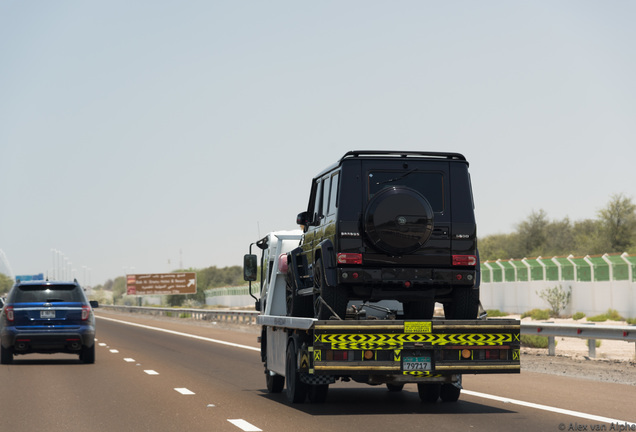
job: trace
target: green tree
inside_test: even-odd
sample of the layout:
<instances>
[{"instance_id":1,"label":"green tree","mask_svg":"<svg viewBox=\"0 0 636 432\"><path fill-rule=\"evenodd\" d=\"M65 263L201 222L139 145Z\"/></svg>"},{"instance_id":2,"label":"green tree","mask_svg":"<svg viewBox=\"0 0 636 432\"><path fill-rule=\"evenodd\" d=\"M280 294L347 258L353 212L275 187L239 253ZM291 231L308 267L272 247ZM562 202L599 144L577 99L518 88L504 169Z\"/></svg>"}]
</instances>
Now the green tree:
<instances>
[{"instance_id":1,"label":"green tree","mask_svg":"<svg viewBox=\"0 0 636 432\"><path fill-rule=\"evenodd\" d=\"M631 199L626 197L621 194L616 194L611 196L610 200L606 207L598 212L598 216L602 225L603 233L609 242L610 252L623 252L629 249L634 243L634 237L636 233L636 206Z\"/></svg>"},{"instance_id":2,"label":"green tree","mask_svg":"<svg viewBox=\"0 0 636 432\"><path fill-rule=\"evenodd\" d=\"M5 296L11 288L13 285L14 281L8 276L2 273L0 273L0 296Z\"/></svg>"},{"instance_id":3,"label":"green tree","mask_svg":"<svg viewBox=\"0 0 636 432\"><path fill-rule=\"evenodd\" d=\"M546 245L547 236L546 227L549 223L546 212L542 209L538 211L534 211L523 221L517 225L517 230L519 237L520 245L522 249L522 253L526 256L536 256L541 255Z\"/></svg>"}]
</instances>

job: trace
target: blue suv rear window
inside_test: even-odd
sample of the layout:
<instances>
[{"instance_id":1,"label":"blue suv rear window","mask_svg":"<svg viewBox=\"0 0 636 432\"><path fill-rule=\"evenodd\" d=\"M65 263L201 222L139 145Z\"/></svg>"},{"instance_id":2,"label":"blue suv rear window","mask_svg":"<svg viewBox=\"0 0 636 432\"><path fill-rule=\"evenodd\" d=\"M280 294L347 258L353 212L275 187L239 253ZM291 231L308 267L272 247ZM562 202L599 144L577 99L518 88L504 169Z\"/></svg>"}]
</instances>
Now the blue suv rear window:
<instances>
[{"instance_id":1,"label":"blue suv rear window","mask_svg":"<svg viewBox=\"0 0 636 432\"><path fill-rule=\"evenodd\" d=\"M45 302L81 302L84 300L82 294L75 285L69 284L70 285L40 286L25 286L19 287L14 291L14 295L12 301L14 303Z\"/></svg>"}]
</instances>

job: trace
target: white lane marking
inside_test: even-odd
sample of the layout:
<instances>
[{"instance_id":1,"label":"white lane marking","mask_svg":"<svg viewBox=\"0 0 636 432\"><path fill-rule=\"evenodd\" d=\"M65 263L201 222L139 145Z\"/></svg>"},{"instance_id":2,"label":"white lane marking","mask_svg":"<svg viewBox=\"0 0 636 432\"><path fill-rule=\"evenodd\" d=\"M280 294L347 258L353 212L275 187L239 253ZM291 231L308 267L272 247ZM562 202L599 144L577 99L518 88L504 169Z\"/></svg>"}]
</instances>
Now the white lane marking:
<instances>
[{"instance_id":1,"label":"white lane marking","mask_svg":"<svg viewBox=\"0 0 636 432\"><path fill-rule=\"evenodd\" d=\"M263 430L251 424L244 420L240 419L228 419L228 421L238 427L244 431L249 432L256 432L261 431Z\"/></svg>"},{"instance_id":2,"label":"white lane marking","mask_svg":"<svg viewBox=\"0 0 636 432\"><path fill-rule=\"evenodd\" d=\"M213 339L191 334L159 328L135 323L99 316L98 318L106 320L120 323L133 326L167 333L191 338L205 341L215 343L226 345L239 348L251 350L260 352L260 348L252 347L220 340Z\"/></svg>"},{"instance_id":3,"label":"white lane marking","mask_svg":"<svg viewBox=\"0 0 636 432\"><path fill-rule=\"evenodd\" d=\"M183 395L194 395L195 393L186 388L175 388L174 390L182 394Z\"/></svg>"},{"instance_id":4,"label":"white lane marking","mask_svg":"<svg viewBox=\"0 0 636 432\"><path fill-rule=\"evenodd\" d=\"M110 349L110 352L113 353L118 353L120 352L116 349Z\"/></svg>"},{"instance_id":5,"label":"white lane marking","mask_svg":"<svg viewBox=\"0 0 636 432\"><path fill-rule=\"evenodd\" d=\"M159 373L153 370L144 370L145 373L149 375L159 375Z\"/></svg>"},{"instance_id":6,"label":"white lane marking","mask_svg":"<svg viewBox=\"0 0 636 432\"><path fill-rule=\"evenodd\" d=\"M108 344L104 343L99 343L98 345L102 347L106 346Z\"/></svg>"},{"instance_id":7,"label":"white lane marking","mask_svg":"<svg viewBox=\"0 0 636 432\"><path fill-rule=\"evenodd\" d=\"M124 358L123 360L130 363L131 362L135 362L135 360L131 358Z\"/></svg>"},{"instance_id":8,"label":"white lane marking","mask_svg":"<svg viewBox=\"0 0 636 432\"><path fill-rule=\"evenodd\" d=\"M636 428L636 423L600 416L564 409L528 402L502 397L482 393L463 389L461 393L473 396L508 403L519 405L535 409L553 412L581 418L589 420L614 424L628 425L631 428Z\"/></svg>"}]
</instances>

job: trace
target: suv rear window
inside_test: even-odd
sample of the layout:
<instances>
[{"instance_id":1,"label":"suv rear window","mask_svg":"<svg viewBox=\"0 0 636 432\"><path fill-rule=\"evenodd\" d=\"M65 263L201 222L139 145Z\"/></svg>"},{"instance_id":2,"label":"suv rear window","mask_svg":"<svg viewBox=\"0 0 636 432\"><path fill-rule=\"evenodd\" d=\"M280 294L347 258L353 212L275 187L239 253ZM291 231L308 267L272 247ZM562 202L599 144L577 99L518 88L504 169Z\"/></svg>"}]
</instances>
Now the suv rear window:
<instances>
[{"instance_id":1,"label":"suv rear window","mask_svg":"<svg viewBox=\"0 0 636 432\"><path fill-rule=\"evenodd\" d=\"M383 189L389 187L402 186L407 187L416 191L423 195L429 202L434 212L444 212L444 190L443 173L439 172L411 171L384 171L370 171L368 177L368 182L369 200L377 193Z\"/></svg>"},{"instance_id":2,"label":"suv rear window","mask_svg":"<svg viewBox=\"0 0 636 432\"><path fill-rule=\"evenodd\" d=\"M70 285L58 285L52 286L46 285L24 286L18 287L15 291L11 302L16 303L41 302L81 302L84 300L81 292L76 285L68 284Z\"/></svg>"}]
</instances>

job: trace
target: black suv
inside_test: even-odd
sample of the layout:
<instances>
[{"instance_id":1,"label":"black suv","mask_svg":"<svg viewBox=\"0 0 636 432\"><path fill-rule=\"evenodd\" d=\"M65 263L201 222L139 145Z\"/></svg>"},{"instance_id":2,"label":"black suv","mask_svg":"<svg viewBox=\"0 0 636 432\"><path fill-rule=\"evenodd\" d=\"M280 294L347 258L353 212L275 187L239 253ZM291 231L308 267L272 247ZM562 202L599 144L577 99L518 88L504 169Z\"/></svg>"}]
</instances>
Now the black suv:
<instances>
[{"instance_id":1,"label":"black suv","mask_svg":"<svg viewBox=\"0 0 636 432\"><path fill-rule=\"evenodd\" d=\"M0 315L0 333L1 339L0 352L1 364L11 364L15 355L34 353L67 353L78 354L81 361L87 363L95 363L95 320L92 308L99 306L96 301L88 301L78 282L40 281L23 282L17 281L10 291Z\"/></svg>"},{"instance_id":2,"label":"black suv","mask_svg":"<svg viewBox=\"0 0 636 432\"><path fill-rule=\"evenodd\" d=\"M429 319L433 315L435 302L443 303L446 319L475 319L478 312L480 279L473 200L467 161L463 155L456 153L393 151L350 151L336 163L313 178L307 211L298 214L297 223L302 227L304 234L299 247L288 254L289 270L287 276L287 311L290 316L313 316L319 319L345 318L349 300L376 301L389 299L402 301L404 318Z\"/></svg>"}]
</instances>

